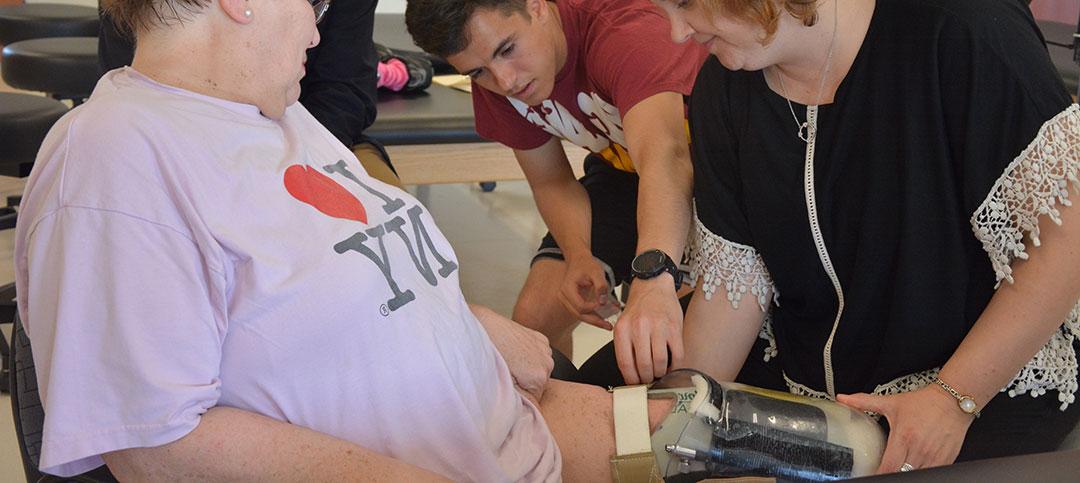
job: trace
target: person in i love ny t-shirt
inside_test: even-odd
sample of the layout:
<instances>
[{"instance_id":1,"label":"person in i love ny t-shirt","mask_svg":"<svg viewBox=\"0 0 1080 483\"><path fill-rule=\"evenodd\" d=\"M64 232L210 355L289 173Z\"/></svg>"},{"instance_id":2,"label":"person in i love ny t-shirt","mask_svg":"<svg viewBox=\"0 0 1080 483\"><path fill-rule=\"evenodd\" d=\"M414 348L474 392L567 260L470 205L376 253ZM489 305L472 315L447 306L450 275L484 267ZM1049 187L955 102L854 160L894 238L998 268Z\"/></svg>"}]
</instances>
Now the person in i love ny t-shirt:
<instances>
[{"instance_id":1,"label":"person in i love ny t-shirt","mask_svg":"<svg viewBox=\"0 0 1080 483\"><path fill-rule=\"evenodd\" d=\"M137 36L133 66L106 72L88 101L58 120L42 145L22 199L14 251L19 316L31 345L38 393L43 408L39 466L42 472L68 477L105 466L118 480L363 481L611 481L613 397L604 388L547 379L554 363L544 336L464 300L455 252L424 207L404 191L373 177L350 150L299 102L306 51L321 41L316 25L327 4L300 0L201 3L195 0L104 0L102 5ZM654 428L672 402L645 399Z\"/></svg>"},{"instance_id":2,"label":"person in i love ny t-shirt","mask_svg":"<svg viewBox=\"0 0 1080 483\"><path fill-rule=\"evenodd\" d=\"M611 330L604 317L613 285L636 278L614 334L619 368L627 383L650 382L682 358L682 313L676 296L681 278L678 266L689 228L692 175L686 130L684 99L707 52L698 45L672 43L663 14L646 0L479 0L410 0L406 12L406 25L417 44L429 53L444 57L460 72L472 77L477 133L512 148L530 184L540 212L551 231L542 242L514 311L513 319L548 336L554 347L567 353L572 348L569 337L579 320ZM562 139L587 149L584 178L576 181L562 145Z\"/></svg>"}]
</instances>

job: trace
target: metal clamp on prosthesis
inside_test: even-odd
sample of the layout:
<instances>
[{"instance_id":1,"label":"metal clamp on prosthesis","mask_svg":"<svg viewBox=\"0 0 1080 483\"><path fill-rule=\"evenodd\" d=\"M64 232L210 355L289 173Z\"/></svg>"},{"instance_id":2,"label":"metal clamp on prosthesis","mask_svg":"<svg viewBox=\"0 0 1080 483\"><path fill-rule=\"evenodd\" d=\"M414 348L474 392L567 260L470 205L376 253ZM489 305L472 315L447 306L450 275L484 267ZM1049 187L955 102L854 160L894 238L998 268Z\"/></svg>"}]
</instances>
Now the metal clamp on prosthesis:
<instances>
[{"instance_id":1,"label":"metal clamp on prosthesis","mask_svg":"<svg viewBox=\"0 0 1080 483\"><path fill-rule=\"evenodd\" d=\"M873 474L879 465L886 441L884 430L867 415L835 402L772 391L735 383L717 382L699 371L678 369L649 386L647 399L676 399L673 409L650 438L658 474L668 483L697 481L702 479L747 476L773 477L787 480L820 481L843 479Z\"/></svg>"}]
</instances>

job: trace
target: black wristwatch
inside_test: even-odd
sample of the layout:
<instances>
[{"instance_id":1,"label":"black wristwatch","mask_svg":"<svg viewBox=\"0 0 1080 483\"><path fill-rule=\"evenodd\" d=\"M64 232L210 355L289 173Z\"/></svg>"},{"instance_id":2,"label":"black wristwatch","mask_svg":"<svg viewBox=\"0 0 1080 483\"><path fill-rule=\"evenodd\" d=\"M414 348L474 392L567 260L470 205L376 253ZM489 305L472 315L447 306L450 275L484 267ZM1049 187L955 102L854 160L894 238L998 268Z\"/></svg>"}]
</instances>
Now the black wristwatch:
<instances>
[{"instance_id":1,"label":"black wristwatch","mask_svg":"<svg viewBox=\"0 0 1080 483\"><path fill-rule=\"evenodd\" d=\"M676 291L680 288L682 274L675 263L667 254L660 250L656 249L650 249L636 256L631 263L631 278L649 279L654 278L665 272L669 273L673 276Z\"/></svg>"}]
</instances>

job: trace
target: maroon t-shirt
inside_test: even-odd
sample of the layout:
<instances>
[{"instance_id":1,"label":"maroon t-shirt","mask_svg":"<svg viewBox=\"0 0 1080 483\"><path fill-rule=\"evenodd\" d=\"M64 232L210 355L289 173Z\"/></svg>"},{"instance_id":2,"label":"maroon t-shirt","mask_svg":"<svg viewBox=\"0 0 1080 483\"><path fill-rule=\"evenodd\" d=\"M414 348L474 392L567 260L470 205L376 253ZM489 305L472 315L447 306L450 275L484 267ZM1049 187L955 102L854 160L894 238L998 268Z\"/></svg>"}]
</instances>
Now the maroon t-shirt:
<instances>
[{"instance_id":1,"label":"maroon t-shirt","mask_svg":"<svg viewBox=\"0 0 1080 483\"><path fill-rule=\"evenodd\" d=\"M670 91L688 95L708 51L694 41L676 45L671 39L669 22L660 10L647 0L559 0L557 4L567 42L567 61L557 75L552 94L539 105L529 106L520 101L495 94L474 83L472 90L477 133L481 136L516 149L528 150L541 146L554 135L600 155L619 170L634 171L626 146L621 117L640 101L658 93Z\"/></svg>"}]
</instances>

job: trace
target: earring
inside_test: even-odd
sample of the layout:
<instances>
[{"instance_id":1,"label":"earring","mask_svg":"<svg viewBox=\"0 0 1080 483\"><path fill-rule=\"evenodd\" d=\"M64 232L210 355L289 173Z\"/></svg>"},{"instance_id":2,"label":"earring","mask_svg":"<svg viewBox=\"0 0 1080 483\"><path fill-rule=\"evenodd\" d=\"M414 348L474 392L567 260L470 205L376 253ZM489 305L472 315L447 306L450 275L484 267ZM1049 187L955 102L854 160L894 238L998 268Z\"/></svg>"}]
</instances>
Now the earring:
<instances>
[{"instance_id":1,"label":"earring","mask_svg":"<svg viewBox=\"0 0 1080 483\"><path fill-rule=\"evenodd\" d=\"M243 14L246 18L250 18L251 17L253 12L252 11L251 9L245 9L243 13Z\"/></svg>"}]
</instances>

